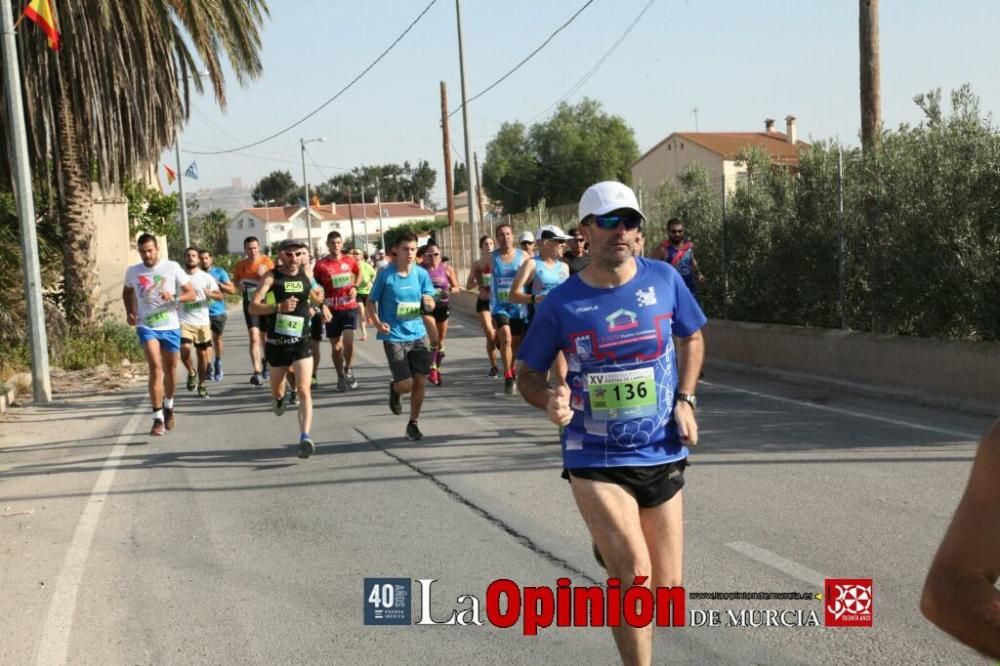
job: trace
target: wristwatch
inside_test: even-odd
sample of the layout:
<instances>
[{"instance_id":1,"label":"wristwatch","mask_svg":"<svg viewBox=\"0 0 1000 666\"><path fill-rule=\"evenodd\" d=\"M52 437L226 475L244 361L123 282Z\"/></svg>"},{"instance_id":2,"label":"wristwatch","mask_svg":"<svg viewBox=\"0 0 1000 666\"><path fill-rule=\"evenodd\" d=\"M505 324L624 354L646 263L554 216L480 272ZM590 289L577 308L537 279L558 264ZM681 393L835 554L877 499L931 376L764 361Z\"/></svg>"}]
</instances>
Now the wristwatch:
<instances>
[{"instance_id":1,"label":"wristwatch","mask_svg":"<svg viewBox=\"0 0 1000 666\"><path fill-rule=\"evenodd\" d=\"M689 404L693 409L697 409L697 399L694 394L682 393L677 393L676 398L678 402L685 402Z\"/></svg>"}]
</instances>

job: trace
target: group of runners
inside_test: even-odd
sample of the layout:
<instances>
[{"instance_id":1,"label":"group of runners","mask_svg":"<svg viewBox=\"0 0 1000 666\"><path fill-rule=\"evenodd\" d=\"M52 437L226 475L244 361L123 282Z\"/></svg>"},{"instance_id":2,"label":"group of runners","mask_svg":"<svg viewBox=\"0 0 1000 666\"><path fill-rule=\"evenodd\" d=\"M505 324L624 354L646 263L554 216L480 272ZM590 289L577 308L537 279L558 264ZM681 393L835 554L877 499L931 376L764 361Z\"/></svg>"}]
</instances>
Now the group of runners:
<instances>
[{"instance_id":1,"label":"group of runners","mask_svg":"<svg viewBox=\"0 0 1000 666\"><path fill-rule=\"evenodd\" d=\"M691 290L701 278L690 246L682 248L683 227L653 253L664 260L642 258L644 216L630 187L609 180L588 188L579 202L579 225L566 233L551 224L515 239L511 225L499 224L494 237L480 238L480 257L471 268L465 287L478 293L475 311L484 332L490 377L503 376L505 394L520 392L527 403L543 410L559 431L565 477L594 542L594 554L612 577L630 581L644 575L651 587L681 585L683 533L681 493L689 446L698 443L695 390L705 352L700 331L706 320ZM414 234L400 233L385 264L375 272L360 251L345 252L343 239L333 231L327 238L328 255L313 264L306 244L289 238L278 246L277 264L261 253L257 238L245 239L246 257L235 266L232 278L213 268L210 254L188 248L183 266L160 259L155 237L144 235L137 240L141 262L128 270L123 296L130 323L135 324L150 366L149 390L153 412L152 436L174 428L174 373L179 352L189 373L188 387L207 398L207 380L221 380L226 293L242 292L254 386L269 380L274 414L298 402L299 457L312 455L312 396L323 331L329 339L339 392L359 386L353 371L355 330L364 338L368 319L382 342L390 374L388 408L395 415L403 414L402 397L410 396L406 438L421 440L419 421L428 383L441 384L451 294L460 290L459 281L434 241L419 250ZM649 663L652 629L622 625L612 629L625 663ZM684 262L684 276L670 265Z\"/></svg>"}]
</instances>

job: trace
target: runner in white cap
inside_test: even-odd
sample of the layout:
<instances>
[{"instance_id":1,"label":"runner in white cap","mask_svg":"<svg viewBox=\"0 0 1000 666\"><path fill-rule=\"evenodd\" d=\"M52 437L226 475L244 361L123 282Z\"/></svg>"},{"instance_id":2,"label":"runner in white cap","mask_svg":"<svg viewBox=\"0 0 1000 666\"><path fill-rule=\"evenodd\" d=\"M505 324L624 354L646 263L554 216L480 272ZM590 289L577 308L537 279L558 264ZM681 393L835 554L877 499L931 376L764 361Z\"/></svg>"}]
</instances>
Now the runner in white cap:
<instances>
[{"instance_id":1,"label":"runner in white cap","mask_svg":"<svg viewBox=\"0 0 1000 666\"><path fill-rule=\"evenodd\" d=\"M592 250L590 265L549 293L540 306L519 354L518 388L528 403L546 411L550 420L562 428L561 439L564 471L580 511L611 577L630 580L636 576L649 576L646 585L656 588L682 585L683 526L682 489L689 447L698 441L694 394L705 350L700 330L707 320L676 270L665 262L633 257L637 231L645 219L630 188L609 180L588 188L580 202L579 221ZM623 664L649 664L652 660L652 627L635 628L624 621L612 628ZM546 373L561 350L565 350L568 368L567 383L552 389Z\"/></svg>"},{"instance_id":2,"label":"runner in white cap","mask_svg":"<svg viewBox=\"0 0 1000 666\"><path fill-rule=\"evenodd\" d=\"M561 258L569 237L559 227L552 225L545 225L538 232L539 255L528 259L520 267L511 288L511 302L534 306L542 302L553 289L567 280L570 275L568 266ZM558 378L562 381L566 374L564 355L558 354L554 367Z\"/></svg>"}]
</instances>

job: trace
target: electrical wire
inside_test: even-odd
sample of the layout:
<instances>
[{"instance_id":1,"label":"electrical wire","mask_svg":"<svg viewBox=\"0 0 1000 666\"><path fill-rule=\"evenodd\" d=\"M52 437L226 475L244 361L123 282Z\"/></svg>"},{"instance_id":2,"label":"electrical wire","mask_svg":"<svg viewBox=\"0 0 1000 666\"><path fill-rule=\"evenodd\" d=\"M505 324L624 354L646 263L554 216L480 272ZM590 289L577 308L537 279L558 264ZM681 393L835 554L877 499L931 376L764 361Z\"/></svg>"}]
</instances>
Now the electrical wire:
<instances>
[{"instance_id":1,"label":"electrical wire","mask_svg":"<svg viewBox=\"0 0 1000 666\"><path fill-rule=\"evenodd\" d=\"M459 112L465 106L486 94L510 76L526 63L552 41L556 35L567 27L588 7L595 1L593 0L587 0L566 22L559 27L539 46L518 63L510 70L483 90L469 99L449 114L449 118Z\"/></svg>"},{"instance_id":2,"label":"electrical wire","mask_svg":"<svg viewBox=\"0 0 1000 666\"><path fill-rule=\"evenodd\" d=\"M649 0L633 21L622 34L587 73L584 77L579 80L573 87L552 104L544 110L530 119L528 124L532 123L540 117L545 115L555 108L562 102L575 93L597 72L637 25L649 9L654 4L655 0Z\"/></svg>"},{"instance_id":3,"label":"electrical wire","mask_svg":"<svg viewBox=\"0 0 1000 666\"><path fill-rule=\"evenodd\" d=\"M428 4L398 37L372 62L366 67L353 79L329 99L315 109L292 124L283 129L255 142L229 149L211 152L187 151L188 153L202 155L212 155L232 153L262 144L286 133L308 120L341 96L378 64L413 28L426 14L438 0L431 0Z\"/></svg>"}]
</instances>

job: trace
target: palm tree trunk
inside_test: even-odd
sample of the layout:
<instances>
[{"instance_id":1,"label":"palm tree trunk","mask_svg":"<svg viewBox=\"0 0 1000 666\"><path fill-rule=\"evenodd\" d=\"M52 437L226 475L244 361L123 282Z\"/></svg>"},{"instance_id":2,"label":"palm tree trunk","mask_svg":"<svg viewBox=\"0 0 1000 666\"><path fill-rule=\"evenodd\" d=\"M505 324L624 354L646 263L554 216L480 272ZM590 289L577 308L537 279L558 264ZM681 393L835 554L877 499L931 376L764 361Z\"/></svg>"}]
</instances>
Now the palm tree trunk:
<instances>
[{"instance_id":1,"label":"palm tree trunk","mask_svg":"<svg viewBox=\"0 0 1000 666\"><path fill-rule=\"evenodd\" d=\"M96 225L94 219L92 186L89 171L83 163L78 145L79 134L76 130L76 118L69 93L64 82L59 88L59 93L55 108L61 154L56 161L62 186L60 190L60 220L64 235L64 248L63 252L65 309L68 321L75 326L85 326L95 323L97 314L98 281L95 242Z\"/></svg>"}]
</instances>

